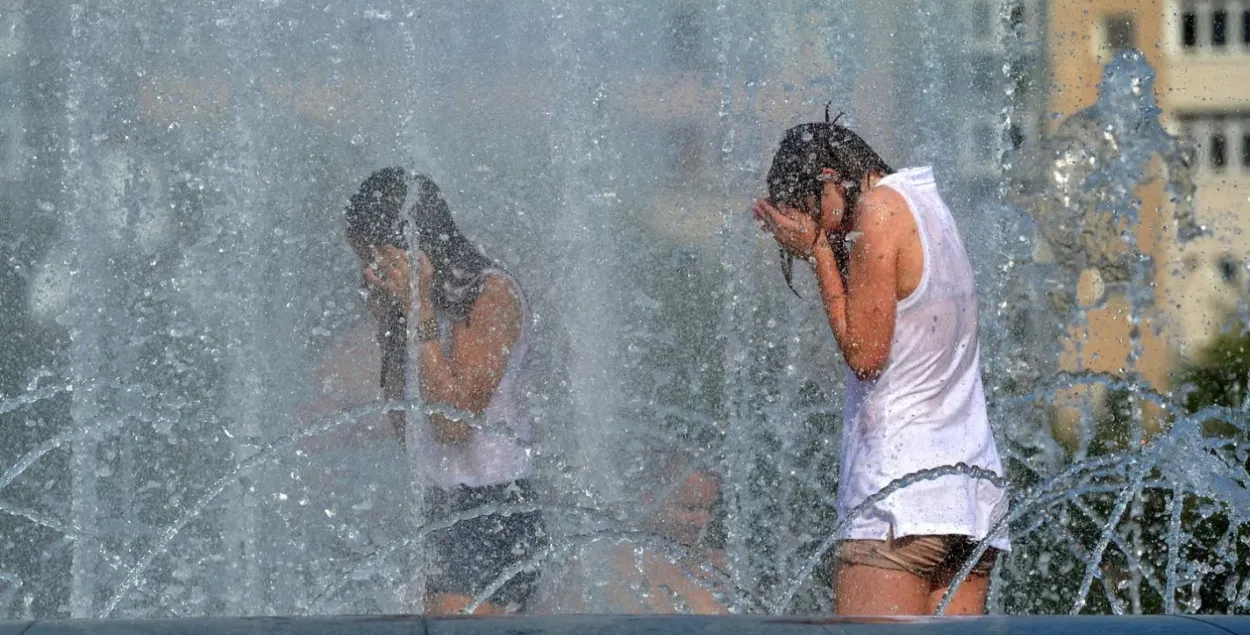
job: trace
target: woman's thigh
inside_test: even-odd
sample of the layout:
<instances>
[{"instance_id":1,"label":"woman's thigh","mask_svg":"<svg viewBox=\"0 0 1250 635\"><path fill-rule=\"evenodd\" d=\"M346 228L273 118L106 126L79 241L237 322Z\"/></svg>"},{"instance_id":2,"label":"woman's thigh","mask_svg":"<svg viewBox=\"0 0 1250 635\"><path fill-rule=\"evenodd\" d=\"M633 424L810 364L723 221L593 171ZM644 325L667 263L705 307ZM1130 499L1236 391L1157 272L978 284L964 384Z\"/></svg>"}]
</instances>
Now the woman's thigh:
<instances>
[{"instance_id":1,"label":"woman's thigh","mask_svg":"<svg viewBox=\"0 0 1250 635\"><path fill-rule=\"evenodd\" d=\"M948 615L980 615L984 613L990 584L990 576L985 574L970 574L959 586L943 614ZM946 581L940 586L935 586L928 599L926 612L930 615L934 613L951 584L949 575Z\"/></svg>"},{"instance_id":2,"label":"woman's thigh","mask_svg":"<svg viewBox=\"0 0 1250 635\"><path fill-rule=\"evenodd\" d=\"M905 571L881 568L868 565L840 562L837 570L835 596L836 613L840 615L924 615L928 604L931 586L924 578Z\"/></svg>"}]
</instances>

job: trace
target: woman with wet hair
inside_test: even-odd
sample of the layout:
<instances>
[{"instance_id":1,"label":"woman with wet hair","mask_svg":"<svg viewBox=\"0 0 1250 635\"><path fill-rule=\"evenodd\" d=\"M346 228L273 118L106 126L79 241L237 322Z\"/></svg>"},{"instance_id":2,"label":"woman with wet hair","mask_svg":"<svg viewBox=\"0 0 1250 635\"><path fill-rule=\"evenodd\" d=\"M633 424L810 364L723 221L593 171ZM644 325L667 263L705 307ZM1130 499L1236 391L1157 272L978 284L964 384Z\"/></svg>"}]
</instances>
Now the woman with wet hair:
<instances>
[{"instance_id":1,"label":"woman with wet hair","mask_svg":"<svg viewBox=\"0 0 1250 635\"><path fill-rule=\"evenodd\" d=\"M432 521L483 506L524 504L533 501L530 419L526 411L524 393L528 372L528 315L523 293L515 279L485 256L460 233L436 184L428 178L397 167L379 170L366 179L346 209L348 241L360 259L368 306L377 321L377 341L382 350L380 383L387 400L404 400L410 360L418 361L419 393L429 412L391 412L391 424L426 477L426 519ZM433 614L460 612L511 566L530 557L545 543L543 521L540 512L485 513L429 535L434 561L427 570L426 611ZM477 610L483 614L522 611L531 592L536 574L526 571L510 579ZM410 262L418 265L417 297L412 297Z\"/></svg>"},{"instance_id":2,"label":"woman with wet hair","mask_svg":"<svg viewBox=\"0 0 1250 635\"><path fill-rule=\"evenodd\" d=\"M796 258L809 263L817 280L824 310L847 367L838 501L843 533L836 574L836 609L841 615L932 614L954 581L954 575L1006 513L1007 493L987 480L966 473L919 480L870 505L864 502L895 480L924 469L961 464L1004 474L988 421L979 360L977 299L971 266L951 213L939 193L929 167L893 171L865 141L846 127L827 121L796 126L785 133L768 174L769 198L756 201L752 212L783 249L785 281L790 284L789 262ZM999 533L959 587L945 613L972 614L984 612L990 573L999 553L1010 548L1005 535Z\"/></svg>"}]
</instances>

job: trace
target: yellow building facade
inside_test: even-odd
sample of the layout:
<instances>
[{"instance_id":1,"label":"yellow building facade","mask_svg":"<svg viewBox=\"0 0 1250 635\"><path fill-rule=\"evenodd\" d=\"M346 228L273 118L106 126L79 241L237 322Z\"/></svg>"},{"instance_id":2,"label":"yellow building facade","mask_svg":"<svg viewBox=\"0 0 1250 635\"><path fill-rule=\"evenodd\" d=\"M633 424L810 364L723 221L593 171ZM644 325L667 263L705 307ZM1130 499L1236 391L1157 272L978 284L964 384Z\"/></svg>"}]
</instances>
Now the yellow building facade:
<instances>
[{"instance_id":1,"label":"yellow building facade","mask_svg":"<svg viewBox=\"0 0 1250 635\"><path fill-rule=\"evenodd\" d=\"M1250 107L1250 18L1250 0L1053 0L1049 3L1048 64L1051 81L1049 104L1055 126L1096 102L1103 66L1118 49L1138 48L1156 71L1155 94L1166 127L1197 149L1190 169L1197 188L1194 205L1198 222L1209 229L1209 235L1182 244L1178 239L1162 161L1152 164L1135 196L1140 202L1140 222L1134 234L1139 247L1154 259L1155 304L1142 315L1135 315L1124 298L1103 298L1097 270L1082 271L1077 301L1090 307L1082 323L1072 324L1061 365L1063 370L1122 374L1136 372L1149 386L1163 393L1173 388L1173 373L1228 322L1229 309L1246 296L1248 249L1242 236L1250 227ZM1133 334L1140 334L1140 348L1132 349Z\"/></svg>"},{"instance_id":2,"label":"yellow building facade","mask_svg":"<svg viewBox=\"0 0 1250 635\"><path fill-rule=\"evenodd\" d=\"M1197 186L1196 211L1199 223L1211 228L1209 234L1177 248L1178 271L1175 295L1181 308L1175 318L1185 337L1179 352L1184 359L1199 353L1206 342L1236 321L1232 315L1247 298L1247 265L1250 261L1246 235L1250 228L1250 0L1173 0L1165 14L1165 30L1159 44L1173 80L1160 100L1172 130L1195 145L1194 173Z\"/></svg>"}]
</instances>

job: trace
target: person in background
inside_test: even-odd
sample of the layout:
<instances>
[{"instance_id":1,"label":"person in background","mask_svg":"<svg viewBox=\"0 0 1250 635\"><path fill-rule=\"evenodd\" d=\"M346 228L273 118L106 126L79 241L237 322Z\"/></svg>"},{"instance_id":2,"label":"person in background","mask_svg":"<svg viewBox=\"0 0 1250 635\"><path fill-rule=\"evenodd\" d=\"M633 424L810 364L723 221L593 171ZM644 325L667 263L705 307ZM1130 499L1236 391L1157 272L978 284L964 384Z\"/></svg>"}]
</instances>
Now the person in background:
<instances>
[{"instance_id":1,"label":"person in background","mask_svg":"<svg viewBox=\"0 0 1250 635\"><path fill-rule=\"evenodd\" d=\"M525 405L529 344L528 315L524 294L516 280L472 245L457 228L436 183L424 176L396 167L377 170L364 181L346 209L348 242L359 258L367 305L376 322L374 338L380 349L379 386L387 400L403 400L409 372L418 372L420 397L430 413L397 411L388 414L396 440L404 445L425 478L426 522L487 505L523 505L536 500L532 483L531 424ZM484 513L430 534L431 560L426 570L426 613L443 615L462 611L508 568L531 558L547 543L542 513L535 510L506 513ZM479 614L524 612L537 575L523 570L478 607ZM413 298L410 275L418 271L417 295Z\"/></svg>"},{"instance_id":2,"label":"person in background","mask_svg":"<svg viewBox=\"0 0 1250 635\"><path fill-rule=\"evenodd\" d=\"M660 466L660 486L643 499L644 509L650 511L642 527L676 544L681 557L675 558L651 549L639 549L629 545L617 545L612 552L610 569L621 573L620 578L610 581L605 591L609 604L622 613L659 613L726 614L725 597L725 557L717 539L715 528L721 497L721 479L715 474L698 465L693 458L679 453L669 453Z\"/></svg>"},{"instance_id":3,"label":"person in background","mask_svg":"<svg viewBox=\"0 0 1250 635\"><path fill-rule=\"evenodd\" d=\"M718 529L721 479L683 452L669 452L658 459L658 467L649 473L653 485L637 500L642 513L637 526L651 540L623 539L610 533L578 548L562 574L550 577L551 587L541 610L552 613L643 614L727 614L725 560Z\"/></svg>"},{"instance_id":4,"label":"person in background","mask_svg":"<svg viewBox=\"0 0 1250 635\"><path fill-rule=\"evenodd\" d=\"M896 479L919 470L963 463L1004 475L988 420L980 366L977 302L973 271L952 215L938 191L932 169L925 167L895 171L853 131L827 120L787 129L767 175L769 197L754 202L753 213L788 256L809 262L819 285L823 308L847 367L838 504L841 520L846 521L836 573L835 607L839 614L886 615L932 613L952 583L956 572L1006 512L1007 493L986 479L961 474L915 482L851 516L851 512ZM984 612L991 571L1000 552L1010 548L1005 534L998 534L959 588L946 614L973 614Z\"/></svg>"}]
</instances>

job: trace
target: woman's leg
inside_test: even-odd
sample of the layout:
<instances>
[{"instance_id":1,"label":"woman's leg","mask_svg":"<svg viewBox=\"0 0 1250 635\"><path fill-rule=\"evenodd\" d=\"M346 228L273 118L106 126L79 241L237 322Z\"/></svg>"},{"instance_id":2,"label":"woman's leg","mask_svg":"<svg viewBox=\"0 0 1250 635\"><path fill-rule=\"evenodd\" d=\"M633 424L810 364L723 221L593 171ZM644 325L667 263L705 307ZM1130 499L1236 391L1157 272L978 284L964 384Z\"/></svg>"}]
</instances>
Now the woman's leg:
<instances>
[{"instance_id":1,"label":"woman's leg","mask_svg":"<svg viewBox=\"0 0 1250 635\"><path fill-rule=\"evenodd\" d=\"M959 587L945 610L943 615L979 615L984 614L990 583L990 576L985 574L970 574ZM929 595L926 610L926 614L933 614L950 586L950 580L938 587L935 587Z\"/></svg>"},{"instance_id":2,"label":"woman's leg","mask_svg":"<svg viewBox=\"0 0 1250 635\"><path fill-rule=\"evenodd\" d=\"M471 604L474 598L468 594L446 593L428 595L425 604L425 615L442 616L459 615ZM473 615L505 615L507 610L490 602L484 602L474 611Z\"/></svg>"},{"instance_id":3,"label":"woman's leg","mask_svg":"<svg viewBox=\"0 0 1250 635\"><path fill-rule=\"evenodd\" d=\"M840 615L924 615L930 594L931 584L919 576L905 571L875 567L870 565L848 563L843 561L838 563L835 596L835 612Z\"/></svg>"},{"instance_id":4,"label":"woman's leg","mask_svg":"<svg viewBox=\"0 0 1250 635\"><path fill-rule=\"evenodd\" d=\"M1000 552L994 548L989 548L960 585L944 612L945 615L984 615L990 584L990 575L999 558ZM942 566L935 571L933 590L929 597L927 613L931 614L935 612L942 599L953 582L956 574L971 556L977 545L976 541L964 536L946 536L947 552Z\"/></svg>"}]
</instances>

